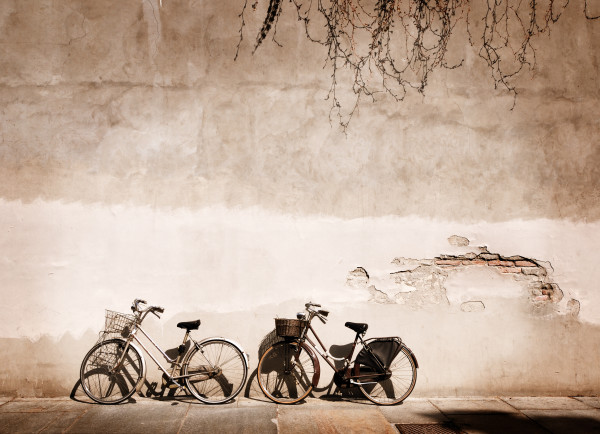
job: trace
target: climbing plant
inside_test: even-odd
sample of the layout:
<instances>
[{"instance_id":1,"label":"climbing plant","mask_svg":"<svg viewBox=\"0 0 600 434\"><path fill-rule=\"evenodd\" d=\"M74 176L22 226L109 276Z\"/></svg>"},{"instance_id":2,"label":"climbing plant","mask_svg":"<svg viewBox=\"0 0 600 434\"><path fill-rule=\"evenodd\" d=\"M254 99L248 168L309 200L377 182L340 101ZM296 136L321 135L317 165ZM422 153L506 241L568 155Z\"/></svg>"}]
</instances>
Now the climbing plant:
<instances>
[{"instance_id":1,"label":"climbing plant","mask_svg":"<svg viewBox=\"0 0 600 434\"><path fill-rule=\"evenodd\" d=\"M345 130L363 98L375 99L376 94L384 92L401 102L410 91L424 93L430 76L436 69L461 67L463 59L449 59L449 44L461 33L488 66L494 86L502 88L516 97L515 79L522 70L534 68L536 61L536 53L532 41L541 34L549 32L550 26L558 21L570 0L405 0L289 0L308 40L325 47L327 65L331 71L331 86L326 97L331 101L330 117L335 117ZM284 6L283 0L268 0L267 12L254 44L254 53L269 36L277 45L277 25ZM262 10L259 2L267 0L245 0L240 16L240 37L236 54L236 59L244 36L245 18L249 5L253 11ZM352 99L341 98L339 91L342 76L349 78ZM590 13L588 0L583 0L584 12L587 19L594 20L600 18Z\"/></svg>"}]
</instances>

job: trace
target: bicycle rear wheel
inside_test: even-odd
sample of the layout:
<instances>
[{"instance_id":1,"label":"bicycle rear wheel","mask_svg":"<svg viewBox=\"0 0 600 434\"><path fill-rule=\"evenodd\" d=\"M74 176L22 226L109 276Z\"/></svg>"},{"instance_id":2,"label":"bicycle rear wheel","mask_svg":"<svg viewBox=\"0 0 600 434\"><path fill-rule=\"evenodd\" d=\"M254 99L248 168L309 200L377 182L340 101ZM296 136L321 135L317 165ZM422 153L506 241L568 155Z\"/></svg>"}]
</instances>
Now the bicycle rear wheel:
<instances>
[{"instance_id":1,"label":"bicycle rear wheel","mask_svg":"<svg viewBox=\"0 0 600 434\"><path fill-rule=\"evenodd\" d=\"M402 346L401 350L395 358L389 368L391 372L391 376L387 379L371 384L359 385L360 389L367 399L379 405L392 405L400 403L408 397L414 388L417 377L417 371L415 363L408 347Z\"/></svg>"},{"instance_id":2,"label":"bicycle rear wheel","mask_svg":"<svg viewBox=\"0 0 600 434\"><path fill-rule=\"evenodd\" d=\"M93 347L84 358L80 370L80 379L83 390L92 400L102 404L117 404L131 397L143 380L143 359L137 350L130 345L125 353L126 341L119 339L113 339L101 342ZM122 359L120 366L115 365Z\"/></svg>"},{"instance_id":3,"label":"bicycle rear wheel","mask_svg":"<svg viewBox=\"0 0 600 434\"><path fill-rule=\"evenodd\" d=\"M279 342L268 349L260 359L257 376L260 388L267 397L276 403L285 404L293 404L305 398L313 390L313 378L315 374L315 363L310 353L297 342Z\"/></svg>"},{"instance_id":4,"label":"bicycle rear wheel","mask_svg":"<svg viewBox=\"0 0 600 434\"><path fill-rule=\"evenodd\" d=\"M240 349L229 341L221 339L212 339L201 343L190 351L182 368L182 375L190 375L185 379L186 387L198 400L208 404L220 404L235 398L241 391L247 377L247 365L245 357Z\"/></svg>"}]
</instances>

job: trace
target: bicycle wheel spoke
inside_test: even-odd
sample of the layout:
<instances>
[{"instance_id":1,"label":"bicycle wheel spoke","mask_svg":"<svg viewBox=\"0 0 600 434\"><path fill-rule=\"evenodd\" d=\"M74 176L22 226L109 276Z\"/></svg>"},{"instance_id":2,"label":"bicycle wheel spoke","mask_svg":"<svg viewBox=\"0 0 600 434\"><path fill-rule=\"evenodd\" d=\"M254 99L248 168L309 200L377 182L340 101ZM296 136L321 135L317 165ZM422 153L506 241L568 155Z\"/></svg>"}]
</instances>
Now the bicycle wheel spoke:
<instances>
[{"instance_id":1,"label":"bicycle wheel spoke","mask_svg":"<svg viewBox=\"0 0 600 434\"><path fill-rule=\"evenodd\" d=\"M276 402L281 403L293 403L299 401L307 396L312 389L312 379L314 372L314 363L312 359L304 349L298 349L298 344L283 342L276 344L265 352L259 363L258 381L261 388L267 397Z\"/></svg>"},{"instance_id":2,"label":"bicycle wheel spoke","mask_svg":"<svg viewBox=\"0 0 600 434\"><path fill-rule=\"evenodd\" d=\"M227 341L216 339L204 343L193 350L183 368L184 375L192 375L185 380L188 388L195 397L204 402L211 403L218 403L225 402L235 397L241 391L247 375L247 365L243 355L239 349Z\"/></svg>"},{"instance_id":3,"label":"bicycle wheel spoke","mask_svg":"<svg viewBox=\"0 0 600 434\"><path fill-rule=\"evenodd\" d=\"M360 388L365 396L370 400L378 404L387 405L396 404L403 401L413 390L416 380L416 368L411 357L408 349L404 346L396 357L389 369L391 373L388 379L380 381L374 385L362 385Z\"/></svg>"},{"instance_id":4,"label":"bicycle wheel spoke","mask_svg":"<svg viewBox=\"0 0 600 434\"><path fill-rule=\"evenodd\" d=\"M141 358L138 352L132 347L128 347L119 368L113 371L125 348L125 342L118 339L103 342L94 347L83 360L80 374L82 386L86 394L96 401L102 403L118 403L128 398L134 393L143 376Z\"/></svg>"}]
</instances>

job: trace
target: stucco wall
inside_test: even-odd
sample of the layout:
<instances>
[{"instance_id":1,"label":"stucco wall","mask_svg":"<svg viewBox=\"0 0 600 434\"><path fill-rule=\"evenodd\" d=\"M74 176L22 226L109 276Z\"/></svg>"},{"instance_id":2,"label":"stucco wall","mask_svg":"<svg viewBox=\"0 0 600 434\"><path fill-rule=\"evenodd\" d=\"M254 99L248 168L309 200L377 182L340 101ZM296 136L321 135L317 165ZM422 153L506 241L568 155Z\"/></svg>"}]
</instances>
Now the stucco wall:
<instances>
[{"instance_id":1,"label":"stucco wall","mask_svg":"<svg viewBox=\"0 0 600 434\"><path fill-rule=\"evenodd\" d=\"M464 67L433 74L424 97L410 95L400 104L383 95L374 104L364 101L345 134L329 117L329 71L322 68L323 50L306 39L287 4L279 21L278 45L267 42L252 56L252 39L265 11L247 15L247 33L235 62L241 2L156 1L0 1L0 293L4 304L0 329L0 394L67 395L77 382L79 362L103 325L103 308L126 311L132 299L139 296L167 308L162 321L150 319L147 326L165 348L179 343L176 321L202 318L199 336L224 335L238 340L251 355L251 371L256 367L259 342L273 327L273 317L292 316L310 299L331 310L329 325L316 325L328 344L343 344L353 338L344 321L369 322L369 336L401 335L421 363L415 395L564 394L599 394L598 347L600 340L599 246L600 242L598 63L600 23L585 19L578 7L569 7L549 36L536 40L538 69L519 78L516 106L512 96L494 88L485 67L467 41L452 48L454 58L464 58ZM507 264L463 263L483 252L535 262L537 270L504 272ZM332 376L326 370L321 381L324 388Z\"/></svg>"}]
</instances>

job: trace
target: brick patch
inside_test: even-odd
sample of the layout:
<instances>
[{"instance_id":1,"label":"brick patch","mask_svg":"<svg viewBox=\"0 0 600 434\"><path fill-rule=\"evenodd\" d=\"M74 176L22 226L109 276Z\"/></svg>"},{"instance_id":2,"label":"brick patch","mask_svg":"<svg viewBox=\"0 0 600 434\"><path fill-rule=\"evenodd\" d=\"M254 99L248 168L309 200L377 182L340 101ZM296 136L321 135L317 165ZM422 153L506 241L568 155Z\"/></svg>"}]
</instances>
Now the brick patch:
<instances>
[{"instance_id":1,"label":"brick patch","mask_svg":"<svg viewBox=\"0 0 600 434\"><path fill-rule=\"evenodd\" d=\"M498 267L498 270L502 272L503 273L521 273L521 269L520 267L516 267L512 266L514 267Z\"/></svg>"},{"instance_id":2,"label":"brick patch","mask_svg":"<svg viewBox=\"0 0 600 434\"><path fill-rule=\"evenodd\" d=\"M537 267L537 264L533 262L524 260L518 260L520 261L515 261L515 265L521 267Z\"/></svg>"},{"instance_id":3,"label":"brick patch","mask_svg":"<svg viewBox=\"0 0 600 434\"><path fill-rule=\"evenodd\" d=\"M486 266L494 268L500 273L512 275L515 280L524 281L529 281L533 289L530 294L530 300L537 303L542 302L549 302L556 303L561 300L563 295L558 285L548 282L547 277L548 272L545 267L536 261L519 255L507 256L489 252L486 247L480 247L480 253L469 252L463 255L446 255L444 254L434 258L434 264L445 270L454 269L458 269L470 266Z\"/></svg>"},{"instance_id":4,"label":"brick patch","mask_svg":"<svg viewBox=\"0 0 600 434\"><path fill-rule=\"evenodd\" d=\"M488 265L488 262L484 260L477 259L474 259L470 260L462 261L462 264L465 265Z\"/></svg>"},{"instance_id":5,"label":"brick patch","mask_svg":"<svg viewBox=\"0 0 600 434\"><path fill-rule=\"evenodd\" d=\"M535 314L546 315L550 312L562 313L557 304L564 298L564 294L557 284L553 282L549 275L553 270L551 264L517 255L506 256L488 251L487 247L483 246L476 251L472 251L461 254L442 254L430 259L418 259L399 257L393 259L392 263L401 267L399 271L392 272L388 277L401 289L393 294L376 288L365 268L358 267L349 273L346 282L348 286L367 290L371 296L369 302L389 304L405 304L417 309L427 304L447 304L448 300L444 283L451 273L475 267L484 267L493 269L518 283L523 288ZM461 312L478 312L486 308L482 301L472 300L461 304ZM568 314L577 318L580 307L576 300L571 300L568 305Z\"/></svg>"}]
</instances>

